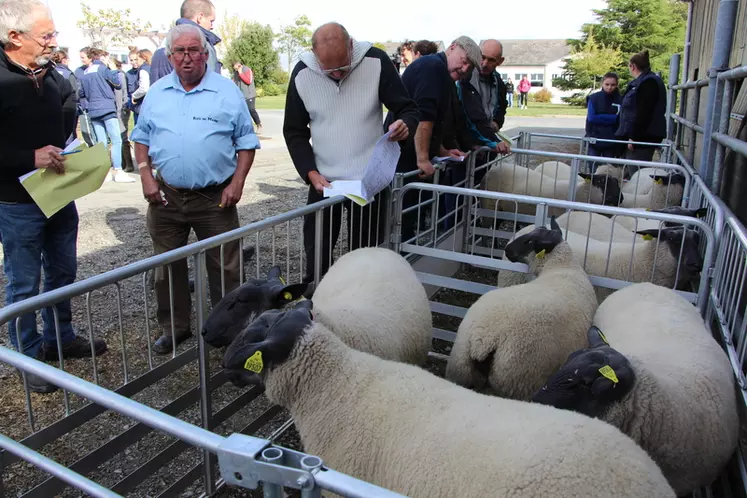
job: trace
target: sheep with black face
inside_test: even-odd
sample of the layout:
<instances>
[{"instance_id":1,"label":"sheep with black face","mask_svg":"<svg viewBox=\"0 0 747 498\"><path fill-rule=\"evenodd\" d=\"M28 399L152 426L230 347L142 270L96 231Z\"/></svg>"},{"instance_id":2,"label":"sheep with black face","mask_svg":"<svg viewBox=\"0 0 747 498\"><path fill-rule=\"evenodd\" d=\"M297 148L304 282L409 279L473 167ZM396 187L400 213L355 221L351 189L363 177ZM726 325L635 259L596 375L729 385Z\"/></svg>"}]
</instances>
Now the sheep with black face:
<instances>
[{"instance_id":1,"label":"sheep with black face","mask_svg":"<svg viewBox=\"0 0 747 498\"><path fill-rule=\"evenodd\" d=\"M446 368L445 378L468 388L485 389L500 396L514 399L527 400L564 361L570 353L585 344L585 336L597 307L597 300L587 275L575 259L554 218L551 218L551 230L541 226L511 242L504 251L511 262L526 262L537 278L525 284L493 290L480 297L470 308L461 323Z\"/></svg>"},{"instance_id":2,"label":"sheep with black face","mask_svg":"<svg viewBox=\"0 0 747 498\"><path fill-rule=\"evenodd\" d=\"M737 447L739 425L733 372L728 358L706 327L697 309L674 291L647 282L626 287L612 294L599 308L594 319L594 326L589 332L589 347L573 353L565 363L532 398L536 402L574 411L603 420L620 429L637 442L657 463L679 496L690 494L693 490L709 484L717 477Z\"/></svg>"},{"instance_id":3,"label":"sheep with black face","mask_svg":"<svg viewBox=\"0 0 747 498\"><path fill-rule=\"evenodd\" d=\"M312 318L310 301L302 301L297 309L285 312L269 311L242 332L226 352L222 363L235 385L264 385L267 399L288 409L300 434L305 451L320 456L328 467L413 498L482 497L527 498L531 497L566 498L581 496L671 498L675 496L655 463L635 443L609 424L569 411L536 404L482 395L455 385L416 366L387 360L348 347L332 332ZM480 465L473 464L479 454Z\"/></svg>"}]
</instances>

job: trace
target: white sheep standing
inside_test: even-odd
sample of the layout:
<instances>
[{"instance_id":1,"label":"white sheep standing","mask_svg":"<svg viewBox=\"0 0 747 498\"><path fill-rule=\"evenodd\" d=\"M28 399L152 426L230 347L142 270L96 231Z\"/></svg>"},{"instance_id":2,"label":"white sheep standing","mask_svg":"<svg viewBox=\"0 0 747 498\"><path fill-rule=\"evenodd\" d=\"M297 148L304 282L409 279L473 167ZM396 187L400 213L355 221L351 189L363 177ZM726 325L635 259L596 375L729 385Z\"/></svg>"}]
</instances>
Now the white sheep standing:
<instances>
[{"instance_id":1,"label":"white sheep standing","mask_svg":"<svg viewBox=\"0 0 747 498\"><path fill-rule=\"evenodd\" d=\"M567 200L570 189L574 189L577 202L586 202L596 204L617 204L621 194L616 180L604 175L581 175L585 180L574 183L568 180L560 180L546 176L536 171L519 166L499 163L493 166L486 175L485 180L486 189L491 191L543 197ZM510 201L499 201L499 210L512 212L517 211L524 214L534 214L537 206ZM495 210L495 200L482 197L481 202L483 209ZM558 216L564 212L564 208L548 208L549 214Z\"/></svg>"},{"instance_id":2,"label":"white sheep standing","mask_svg":"<svg viewBox=\"0 0 747 498\"><path fill-rule=\"evenodd\" d=\"M737 447L739 427L733 371L727 356L705 326L696 308L672 290L648 283L629 286L612 294L599 308L594 319L595 329L590 330L590 348L574 354L534 397L534 401L580 412L606 421L629 435L657 462L678 496L683 496L714 481Z\"/></svg>"},{"instance_id":3,"label":"white sheep standing","mask_svg":"<svg viewBox=\"0 0 747 498\"><path fill-rule=\"evenodd\" d=\"M511 261L523 261L532 253L528 263L532 272L537 278L525 284L490 291L479 298L469 309L461 323L446 368L445 378L468 388L486 389L500 396L527 401L563 363L569 354L585 345L587 332L597 307L597 300L592 286L586 274L574 258L556 222L551 219L551 231L542 226L517 239L505 249Z\"/></svg>"},{"instance_id":4,"label":"white sheep standing","mask_svg":"<svg viewBox=\"0 0 747 498\"><path fill-rule=\"evenodd\" d=\"M627 498L674 498L673 491L652 459L629 438L609 424L579 414L542 405L482 395L456 385L415 366L385 360L349 347L322 324L313 322L309 310L297 309L285 312L269 311L241 334L227 350L222 363L234 385L264 384L266 398L290 411L306 452L319 456L330 468L413 498L481 497L522 498L536 497L565 498L584 496Z\"/></svg>"},{"instance_id":5,"label":"white sheep standing","mask_svg":"<svg viewBox=\"0 0 747 498\"><path fill-rule=\"evenodd\" d=\"M681 204L684 192L685 178L681 173L673 173L666 175L652 175L653 183L651 188L648 192L635 195L631 193L624 194L620 207L631 208L639 208L660 209Z\"/></svg>"},{"instance_id":6,"label":"white sheep standing","mask_svg":"<svg viewBox=\"0 0 747 498\"><path fill-rule=\"evenodd\" d=\"M313 292L314 301L317 305L317 320L324 324L350 346L387 359L420 365L426 362L431 343L432 329L432 316L427 295L413 268L400 254L384 248L368 247L354 250L339 258L330 268ZM245 284L243 291L227 294L207 320L202 333L206 342L217 347L225 346L231 343L239 332L266 310L277 309L309 293L307 284L286 285L280 279L280 271L277 267L270 272L270 283L258 281L261 285Z\"/></svg>"}]
</instances>

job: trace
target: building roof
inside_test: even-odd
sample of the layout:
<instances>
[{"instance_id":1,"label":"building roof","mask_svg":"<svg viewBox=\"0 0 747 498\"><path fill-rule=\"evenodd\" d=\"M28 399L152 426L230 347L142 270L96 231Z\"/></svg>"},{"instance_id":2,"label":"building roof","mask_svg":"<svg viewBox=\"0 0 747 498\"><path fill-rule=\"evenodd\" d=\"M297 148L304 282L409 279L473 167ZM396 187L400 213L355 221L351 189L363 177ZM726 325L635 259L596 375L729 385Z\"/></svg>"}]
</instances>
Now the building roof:
<instances>
[{"instance_id":1,"label":"building roof","mask_svg":"<svg viewBox=\"0 0 747 498\"><path fill-rule=\"evenodd\" d=\"M502 66L546 65L551 62L569 56L571 51L566 39L538 39L530 40L501 40L504 48L504 54L505 60ZM481 44L485 40L481 40Z\"/></svg>"}]
</instances>

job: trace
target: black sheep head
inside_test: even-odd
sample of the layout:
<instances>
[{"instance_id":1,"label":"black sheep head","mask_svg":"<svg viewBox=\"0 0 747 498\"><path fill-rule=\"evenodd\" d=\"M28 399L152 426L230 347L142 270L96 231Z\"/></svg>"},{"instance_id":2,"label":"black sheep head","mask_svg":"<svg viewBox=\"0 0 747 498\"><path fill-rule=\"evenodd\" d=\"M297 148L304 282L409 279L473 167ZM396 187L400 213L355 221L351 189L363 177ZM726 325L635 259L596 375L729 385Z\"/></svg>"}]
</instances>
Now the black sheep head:
<instances>
[{"instance_id":1,"label":"black sheep head","mask_svg":"<svg viewBox=\"0 0 747 498\"><path fill-rule=\"evenodd\" d=\"M659 229L642 230L635 233L642 235L646 238L658 239L669 249L670 253L675 260L679 262L679 276L677 285L682 286L692 281L702 270L703 263L699 250L699 233L693 230L681 225Z\"/></svg>"},{"instance_id":2,"label":"black sheep head","mask_svg":"<svg viewBox=\"0 0 747 498\"><path fill-rule=\"evenodd\" d=\"M518 237L512 241L506 246L505 251L506 257L512 262L522 262L527 263L527 259L530 254L544 255L546 253L551 253L557 245L563 242L563 234L554 217L551 217L551 229L541 226L537 227L531 232Z\"/></svg>"},{"instance_id":3,"label":"black sheep head","mask_svg":"<svg viewBox=\"0 0 747 498\"><path fill-rule=\"evenodd\" d=\"M584 173L579 173L580 176L595 187L600 189L603 193L604 197L603 205L612 206L619 206L622 202L624 198L618 178L603 174L597 174L593 175ZM575 199L579 202L587 202L589 199Z\"/></svg>"},{"instance_id":4,"label":"black sheep head","mask_svg":"<svg viewBox=\"0 0 747 498\"><path fill-rule=\"evenodd\" d=\"M573 352L566 361L538 392L534 394L532 401L538 403L578 412L591 417L601 417L611 405L619 401L633 388L636 379L634 370L628 359L609 345L600 330L592 325L587 334L590 347Z\"/></svg>"},{"instance_id":5,"label":"black sheep head","mask_svg":"<svg viewBox=\"0 0 747 498\"><path fill-rule=\"evenodd\" d=\"M256 320L243 330L227 349L223 358L222 365L230 381L238 387L257 385L264 387L264 381L267 371L287 360L300 337L313 322L312 300L302 300L292 309L287 311L271 310L263 313Z\"/></svg>"},{"instance_id":6,"label":"black sheep head","mask_svg":"<svg viewBox=\"0 0 747 498\"><path fill-rule=\"evenodd\" d=\"M222 300L215 306L205 322L202 331L202 336L207 343L214 347L221 347L230 345L243 329L265 311L269 310L278 309L302 297L307 290L309 284L301 284L287 285L281 275L281 269L275 265L269 272L266 279L252 279L224 296Z\"/></svg>"}]
</instances>

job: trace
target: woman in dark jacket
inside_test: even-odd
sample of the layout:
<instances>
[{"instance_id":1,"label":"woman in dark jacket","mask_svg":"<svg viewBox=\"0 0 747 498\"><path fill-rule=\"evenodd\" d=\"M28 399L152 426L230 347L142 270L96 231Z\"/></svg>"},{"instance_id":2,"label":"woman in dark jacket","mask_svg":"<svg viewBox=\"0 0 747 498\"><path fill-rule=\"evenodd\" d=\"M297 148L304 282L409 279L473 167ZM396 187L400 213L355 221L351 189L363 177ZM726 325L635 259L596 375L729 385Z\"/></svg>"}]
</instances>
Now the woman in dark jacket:
<instances>
[{"instance_id":1,"label":"woman in dark jacket","mask_svg":"<svg viewBox=\"0 0 747 498\"><path fill-rule=\"evenodd\" d=\"M78 79L68 65L69 59L67 52L63 50L56 50L52 56L52 61L54 62L56 71L70 82L72 87L75 90L74 99L77 105L79 98L78 100L79 84ZM67 140L65 145L68 145L77 138L78 116L76 112L73 128L73 132Z\"/></svg>"},{"instance_id":2,"label":"woman in dark jacket","mask_svg":"<svg viewBox=\"0 0 747 498\"><path fill-rule=\"evenodd\" d=\"M618 87L618 77L616 73L611 72L604 75L601 90L590 95L587 100L586 137L607 140L617 140L615 134L619 125L619 112L622 100ZM623 149L619 144L606 142L589 143L588 155L602 157L620 157L623 153ZM592 172L596 166L592 165Z\"/></svg>"}]
</instances>

